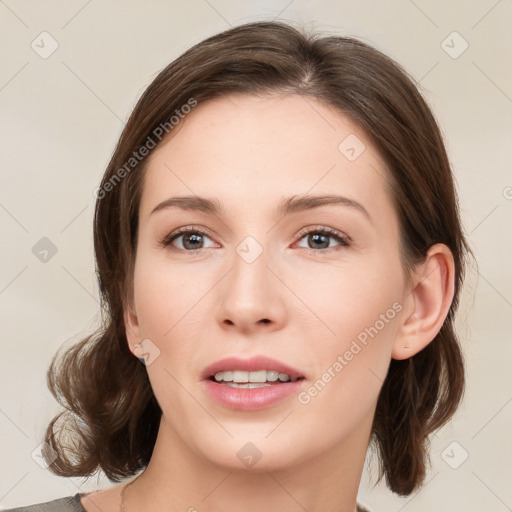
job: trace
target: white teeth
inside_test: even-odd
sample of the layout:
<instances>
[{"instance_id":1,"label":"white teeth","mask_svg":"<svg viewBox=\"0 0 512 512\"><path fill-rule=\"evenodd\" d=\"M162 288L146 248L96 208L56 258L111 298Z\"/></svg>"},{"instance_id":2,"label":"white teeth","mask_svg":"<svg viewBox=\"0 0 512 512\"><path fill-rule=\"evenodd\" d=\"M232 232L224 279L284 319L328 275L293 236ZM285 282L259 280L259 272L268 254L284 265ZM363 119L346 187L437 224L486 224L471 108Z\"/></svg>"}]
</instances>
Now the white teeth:
<instances>
[{"instance_id":1,"label":"white teeth","mask_svg":"<svg viewBox=\"0 0 512 512\"><path fill-rule=\"evenodd\" d=\"M217 372L214 377L217 382L232 383L258 383L275 382L278 380L282 382L293 381L297 380L296 378L292 379L287 374L272 370L246 371L234 370L236 371L231 371ZM244 386L235 386L238 387L246 387ZM261 387L260 385L255 387Z\"/></svg>"},{"instance_id":2,"label":"white teeth","mask_svg":"<svg viewBox=\"0 0 512 512\"><path fill-rule=\"evenodd\" d=\"M259 371L247 372L248 374L248 381L254 383L262 383L266 382L267 378L267 371L265 370L261 370Z\"/></svg>"},{"instance_id":3,"label":"white teeth","mask_svg":"<svg viewBox=\"0 0 512 512\"><path fill-rule=\"evenodd\" d=\"M233 371L233 374L232 381L238 383L244 383L248 382L248 372L246 371Z\"/></svg>"}]
</instances>

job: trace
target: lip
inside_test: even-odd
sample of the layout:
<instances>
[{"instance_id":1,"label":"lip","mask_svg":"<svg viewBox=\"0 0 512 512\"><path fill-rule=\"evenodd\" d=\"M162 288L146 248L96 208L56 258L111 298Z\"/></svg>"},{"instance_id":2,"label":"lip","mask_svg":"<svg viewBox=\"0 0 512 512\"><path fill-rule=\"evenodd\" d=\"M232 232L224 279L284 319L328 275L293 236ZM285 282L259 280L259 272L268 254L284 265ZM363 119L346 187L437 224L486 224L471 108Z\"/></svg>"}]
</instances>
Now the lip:
<instances>
[{"instance_id":1,"label":"lip","mask_svg":"<svg viewBox=\"0 0 512 512\"><path fill-rule=\"evenodd\" d=\"M221 406L230 409L244 411L253 411L265 409L289 397L298 393L304 385L306 379L300 379L293 382L286 382L265 387L251 389L235 388L207 379L200 382L204 390L207 395Z\"/></svg>"},{"instance_id":2,"label":"lip","mask_svg":"<svg viewBox=\"0 0 512 512\"><path fill-rule=\"evenodd\" d=\"M237 357L229 357L218 361L208 366L201 374L203 389L208 396L220 405L229 409L247 411L254 411L267 408L297 393L303 387L306 380L304 375L299 371L277 360L263 356L256 356L248 359L241 359ZM210 379L211 376L220 371L232 371L235 370L249 371L268 370L274 370L280 373L285 373L296 380L253 389L233 388Z\"/></svg>"},{"instance_id":3,"label":"lip","mask_svg":"<svg viewBox=\"0 0 512 512\"><path fill-rule=\"evenodd\" d=\"M300 371L281 362L275 359L264 356L254 356L248 359L242 359L238 357L227 357L212 364L205 368L201 374L201 379L203 380L207 379L216 373L222 371L232 371L236 370L249 371L270 370L274 370L280 373L285 373L293 379L294 378L305 377Z\"/></svg>"}]
</instances>

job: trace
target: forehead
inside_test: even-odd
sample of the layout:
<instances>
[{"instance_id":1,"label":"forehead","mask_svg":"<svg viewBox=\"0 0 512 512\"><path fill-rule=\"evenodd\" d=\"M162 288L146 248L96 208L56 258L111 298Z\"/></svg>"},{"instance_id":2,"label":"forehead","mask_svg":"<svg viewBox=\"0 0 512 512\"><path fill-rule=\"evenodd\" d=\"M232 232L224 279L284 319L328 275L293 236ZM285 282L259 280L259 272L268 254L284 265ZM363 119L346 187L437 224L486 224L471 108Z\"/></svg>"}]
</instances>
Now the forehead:
<instances>
[{"instance_id":1,"label":"forehead","mask_svg":"<svg viewBox=\"0 0 512 512\"><path fill-rule=\"evenodd\" d=\"M358 197L358 201L372 203L379 207L390 208L390 199L387 190L388 173L384 162L364 131L346 115L334 108L309 97L294 95L255 96L247 95L230 95L199 103L152 153L148 161L140 210L141 218L148 216L152 207L170 195L195 195L216 197L223 203L255 208L289 195L312 193L341 193Z\"/></svg>"}]
</instances>

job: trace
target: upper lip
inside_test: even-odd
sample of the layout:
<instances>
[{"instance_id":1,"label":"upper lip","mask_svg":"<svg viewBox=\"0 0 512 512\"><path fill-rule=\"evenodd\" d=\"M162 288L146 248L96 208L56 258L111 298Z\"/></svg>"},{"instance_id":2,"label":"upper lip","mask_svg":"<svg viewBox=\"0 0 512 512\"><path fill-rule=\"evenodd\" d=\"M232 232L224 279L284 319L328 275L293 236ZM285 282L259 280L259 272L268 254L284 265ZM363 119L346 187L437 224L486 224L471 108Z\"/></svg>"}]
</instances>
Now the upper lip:
<instances>
[{"instance_id":1,"label":"upper lip","mask_svg":"<svg viewBox=\"0 0 512 512\"><path fill-rule=\"evenodd\" d=\"M260 355L245 359L233 356L225 358L215 362L204 369L200 376L202 380L207 379L214 375L218 372L240 370L244 371L273 370L287 374L291 379L295 378L304 377L300 371L275 359L268 357Z\"/></svg>"}]
</instances>

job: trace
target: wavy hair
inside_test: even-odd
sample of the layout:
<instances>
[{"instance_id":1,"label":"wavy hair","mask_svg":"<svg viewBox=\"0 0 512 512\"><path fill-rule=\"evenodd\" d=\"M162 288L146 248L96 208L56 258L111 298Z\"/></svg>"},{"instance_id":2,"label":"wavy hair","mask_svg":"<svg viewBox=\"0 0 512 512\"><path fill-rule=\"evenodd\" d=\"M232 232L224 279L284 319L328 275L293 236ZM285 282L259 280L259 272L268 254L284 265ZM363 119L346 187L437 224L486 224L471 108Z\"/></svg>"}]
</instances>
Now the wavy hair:
<instances>
[{"instance_id":1,"label":"wavy hair","mask_svg":"<svg viewBox=\"0 0 512 512\"><path fill-rule=\"evenodd\" d=\"M337 109L358 124L378 148L389 169L392 196L399 219L402 264L407 273L423 260L433 243L447 244L455 260L455 295L444 324L434 340L420 352L407 360L392 360L378 399L371 439L379 454L380 473L392 491L402 496L412 493L424 480L428 458L428 436L451 418L462 399L465 381L463 358L453 325L465 268L465 256L471 252L463 235L451 167L437 122L411 77L396 62L368 44L352 37L310 35L286 23L265 21L244 24L215 35L194 45L161 71L140 97L124 128L98 189L94 220L94 247L102 310L102 328L52 359L47 375L49 389L64 409L48 425L44 440L54 449L49 469L59 476L88 476L101 469L113 483L132 476L147 466L152 454L162 413L150 386L146 369L129 350L123 318L124 309L132 297L140 199L149 145L163 130L168 131L173 116L179 121L185 105L235 93L256 95L275 94L295 94L311 97Z\"/></svg>"}]
</instances>

